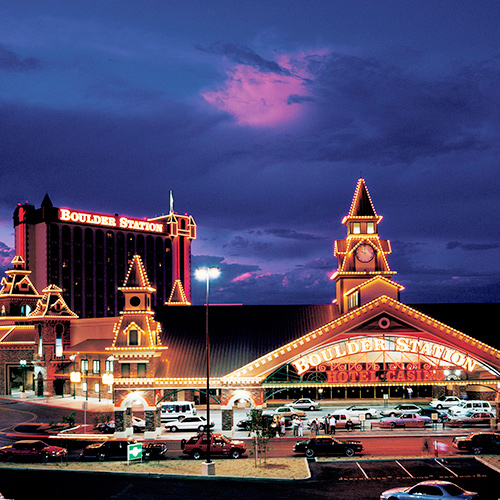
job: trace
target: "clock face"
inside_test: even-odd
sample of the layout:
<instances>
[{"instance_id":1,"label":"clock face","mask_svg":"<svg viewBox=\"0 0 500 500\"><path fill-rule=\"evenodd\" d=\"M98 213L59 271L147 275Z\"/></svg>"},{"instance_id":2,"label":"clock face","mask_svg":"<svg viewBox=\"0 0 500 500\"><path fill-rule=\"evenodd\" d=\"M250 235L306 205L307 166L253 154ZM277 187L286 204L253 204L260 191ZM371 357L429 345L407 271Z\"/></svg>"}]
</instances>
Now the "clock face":
<instances>
[{"instance_id":1,"label":"clock face","mask_svg":"<svg viewBox=\"0 0 500 500\"><path fill-rule=\"evenodd\" d=\"M368 244L362 244L357 248L356 252L356 256L359 261L365 263L370 262L374 257L374 250L372 246Z\"/></svg>"}]
</instances>

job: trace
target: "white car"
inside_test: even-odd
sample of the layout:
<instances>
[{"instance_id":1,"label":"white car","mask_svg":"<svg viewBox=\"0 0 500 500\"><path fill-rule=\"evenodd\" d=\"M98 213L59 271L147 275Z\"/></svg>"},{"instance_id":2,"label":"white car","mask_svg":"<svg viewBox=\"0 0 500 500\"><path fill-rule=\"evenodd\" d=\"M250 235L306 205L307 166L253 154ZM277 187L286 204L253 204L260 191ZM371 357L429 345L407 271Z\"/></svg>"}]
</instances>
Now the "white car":
<instances>
[{"instance_id":1,"label":"white car","mask_svg":"<svg viewBox=\"0 0 500 500\"><path fill-rule=\"evenodd\" d=\"M303 410L307 410L312 411L316 410L320 408L320 403L308 398L301 398L291 403L287 403L285 406Z\"/></svg>"},{"instance_id":2,"label":"white car","mask_svg":"<svg viewBox=\"0 0 500 500\"><path fill-rule=\"evenodd\" d=\"M165 430L173 432L188 430L195 430L201 432L207 429L207 419L203 416L185 416L173 421L169 422L165 425ZM211 428L215 427L213 421L210 425Z\"/></svg>"},{"instance_id":3,"label":"white car","mask_svg":"<svg viewBox=\"0 0 500 500\"><path fill-rule=\"evenodd\" d=\"M419 483L412 487L403 487L393 488L383 492L380 496L380 500L385 500L392 499L399 500L424 499L433 498L445 500L471 500L479 498L478 493L464 490L460 487L450 482L438 480L432 480Z\"/></svg>"},{"instance_id":4,"label":"white car","mask_svg":"<svg viewBox=\"0 0 500 500\"><path fill-rule=\"evenodd\" d=\"M333 415L347 415L348 418L352 418L355 417L359 418L360 415L364 415L366 420L378 417L378 411L376 408L365 406L359 405L355 405L349 407L345 409L339 409L332 412Z\"/></svg>"},{"instance_id":5,"label":"white car","mask_svg":"<svg viewBox=\"0 0 500 500\"><path fill-rule=\"evenodd\" d=\"M287 416L292 417L305 417L306 413L305 412L301 410L297 410L291 407L287 406L282 406L284 407L278 407L278 408L274 410L273 415Z\"/></svg>"},{"instance_id":6,"label":"white car","mask_svg":"<svg viewBox=\"0 0 500 500\"><path fill-rule=\"evenodd\" d=\"M444 396L440 398L430 401L429 405L434 408L438 409L449 408L455 406L459 404L461 400L458 397L454 396Z\"/></svg>"}]
</instances>

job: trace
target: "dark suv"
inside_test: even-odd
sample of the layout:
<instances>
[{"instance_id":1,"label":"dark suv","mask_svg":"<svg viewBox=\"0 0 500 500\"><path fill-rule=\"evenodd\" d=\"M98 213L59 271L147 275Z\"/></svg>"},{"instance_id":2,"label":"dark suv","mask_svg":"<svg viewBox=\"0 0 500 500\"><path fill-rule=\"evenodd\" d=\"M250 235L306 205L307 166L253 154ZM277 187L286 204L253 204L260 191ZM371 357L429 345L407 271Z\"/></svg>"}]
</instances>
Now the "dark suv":
<instances>
[{"instance_id":1,"label":"dark suv","mask_svg":"<svg viewBox=\"0 0 500 500\"><path fill-rule=\"evenodd\" d=\"M452 442L453 447L459 451L477 454L486 453L496 454L500 453L500 434L493 432L479 432L477 433L472 433L467 436L456 436Z\"/></svg>"},{"instance_id":2,"label":"dark suv","mask_svg":"<svg viewBox=\"0 0 500 500\"><path fill-rule=\"evenodd\" d=\"M351 457L357 452L363 452L363 447L361 442L352 440L346 441L337 440L331 436L325 435L327 436L317 436L304 441L298 442L294 445L293 450L296 453L305 454L309 459L319 454L334 455L343 455Z\"/></svg>"},{"instance_id":3,"label":"dark suv","mask_svg":"<svg viewBox=\"0 0 500 500\"><path fill-rule=\"evenodd\" d=\"M138 444L138 442L132 439L118 439L111 439L101 442L92 444L83 449L80 459L83 460L93 459L101 461L110 460L121 460L126 461L127 457L128 445L133 444ZM157 459L161 459L166 457L167 447L164 443L142 443L142 452L144 460Z\"/></svg>"}]
</instances>

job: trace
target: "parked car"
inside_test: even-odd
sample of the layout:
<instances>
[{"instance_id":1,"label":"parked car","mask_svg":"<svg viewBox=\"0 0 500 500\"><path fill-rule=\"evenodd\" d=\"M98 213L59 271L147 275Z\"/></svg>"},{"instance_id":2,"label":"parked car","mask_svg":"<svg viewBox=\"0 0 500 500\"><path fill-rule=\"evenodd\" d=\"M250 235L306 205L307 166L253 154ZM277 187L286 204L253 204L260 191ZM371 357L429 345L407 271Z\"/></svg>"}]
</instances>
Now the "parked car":
<instances>
[{"instance_id":1,"label":"parked car","mask_svg":"<svg viewBox=\"0 0 500 500\"><path fill-rule=\"evenodd\" d=\"M488 412L477 412L471 411L462 416L458 416L450 418L446 424L447 426L454 427L458 427L477 426L486 425L489 427L491 423L495 418L493 414Z\"/></svg>"},{"instance_id":2,"label":"parked car","mask_svg":"<svg viewBox=\"0 0 500 500\"><path fill-rule=\"evenodd\" d=\"M262 421L264 425L268 426L275 425L275 421L278 416L271 414L266 414L262 413ZM251 427L251 418L247 416L247 418L241 420L235 425L240 429L249 431ZM293 418L285 415L285 428L292 428L292 422Z\"/></svg>"},{"instance_id":3,"label":"parked car","mask_svg":"<svg viewBox=\"0 0 500 500\"><path fill-rule=\"evenodd\" d=\"M419 415L424 416L428 416L434 422L442 423L448 421L449 417L448 413L444 411L438 411L437 409L431 408L422 408L420 412L419 411ZM437 415L436 420L433 419L433 415Z\"/></svg>"},{"instance_id":4,"label":"parked car","mask_svg":"<svg viewBox=\"0 0 500 500\"><path fill-rule=\"evenodd\" d=\"M405 500L417 499L420 500L430 498L438 498L444 500L472 500L480 498L478 493L464 490L460 487L450 482L438 480L427 480L419 483L412 487L402 487L394 488L384 491L380 496L380 500L398 499Z\"/></svg>"},{"instance_id":5,"label":"parked car","mask_svg":"<svg viewBox=\"0 0 500 500\"><path fill-rule=\"evenodd\" d=\"M430 401L429 405L434 408L439 409L450 408L450 407L458 405L461 401L461 399L455 396L443 396L442 398L436 399Z\"/></svg>"},{"instance_id":6,"label":"parked car","mask_svg":"<svg viewBox=\"0 0 500 500\"><path fill-rule=\"evenodd\" d=\"M66 458L68 452L66 448L56 446L52 446L40 440L20 440L10 445L0 448L0 460L9 461L37 461L46 462L50 460L61 460Z\"/></svg>"},{"instance_id":7,"label":"parked car","mask_svg":"<svg viewBox=\"0 0 500 500\"><path fill-rule=\"evenodd\" d=\"M97 460L101 461L112 460L121 460L126 461L127 457L128 445L133 444L138 444L137 440L125 438L117 438L91 444L84 448L80 456L80 460ZM142 442L142 451L144 460L157 459L161 459L166 458L166 454L168 449L166 444L158 442Z\"/></svg>"},{"instance_id":8,"label":"parked car","mask_svg":"<svg viewBox=\"0 0 500 500\"><path fill-rule=\"evenodd\" d=\"M240 440L232 440L221 434L214 433L210 435L210 454L212 455L227 456L236 459L245 453L246 449L246 444ZM181 443L181 448L183 449L183 453L188 455L192 458L197 460L206 455L208 446L207 434L200 434L190 438L188 441L182 440Z\"/></svg>"},{"instance_id":9,"label":"parked car","mask_svg":"<svg viewBox=\"0 0 500 500\"><path fill-rule=\"evenodd\" d=\"M188 430L197 430L201 432L205 431L207 427L207 421L205 417L198 415L193 416L189 416L181 417L179 419L169 422L165 426L165 430L173 432ZM209 427L213 428L215 423L211 422Z\"/></svg>"},{"instance_id":10,"label":"parked car","mask_svg":"<svg viewBox=\"0 0 500 500\"><path fill-rule=\"evenodd\" d=\"M475 432L477 433L472 433L467 436L455 436L452 441L452 446L459 451L477 454L485 453L500 454L500 434L493 432Z\"/></svg>"},{"instance_id":11,"label":"parked car","mask_svg":"<svg viewBox=\"0 0 500 500\"><path fill-rule=\"evenodd\" d=\"M345 409L340 409L333 411L333 415L344 414L350 417L359 417L359 415L364 415L366 419L369 419L378 417L378 409L366 406L355 405L349 407Z\"/></svg>"},{"instance_id":12,"label":"parked car","mask_svg":"<svg viewBox=\"0 0 500 500\"><path fill-rule=\"evenodd\" d=\"M348 415L341 413L333 415L336 421L336 429L346 429L346 423L348 420L350 418L355 428L361 426L361 421L360 423L359 417L350 417ZM318 430L323 431L325 427L324 419L318 418L319 424ZM312 422L316 419L311 419L307 421L307 427L311 429Z\"/></svg>"},{"instance_id":13,"label":"parked car","mask_svg":"<svg viewBox=\"0 0 500 500\"><path fill-rule=\"evenodd\" d=\"M98 424L96 428L100 432L106 434L113 434L115 431L115 421L109 421L104 423ZM138 417L132 416L132 426L134 432L145 432L145 421Z\"/></svg>"},{"instance_id":14,"label":"parked car","mask_svg":"<svg viewBox=\"0 0 500 500\"><path fill-rule=\"evenodd\" d=\"M344 455L350 457L354 456L355 453L359 453L363 451L363 446L361 442L356 440L342 441L325 434L324 436L316 436L304 441L296 442L293 448L294 453L303 454L310 458L320 454L329 455Z\"/></svg>"},{"instance_id":15,"label":"parked car","mask_svg":"<svg viewBox=\"0 0 500 500\"><path fill-rule=\"evenodd\" d=\"M432 422L431 418L427 416L422 416L417 413L404 413L397 417L386 417L381 419L379 423L379 427L388 427L393 428L400 427L407 428L418 427L423 428L427 424L433 423Z\"/></svg>"},{"instance_id":16,"label":"parked car","mask_svg":"<svg viewBox=\"0 0 500 500\"><path fill-rule=\"evenodd\" d=\"M295 409L291 407L283 406L274 410L273 414L275 415L293 417L293 416L298 417L305 417L306 415L305 411Z\"/></svg>"},{"instance_id":17,"label":"parked car","mask_svg":"<svg viewBox=\"0 0 500 500\"><path fill-rule=\"evenodd\" d=\"M399 415L403 413L419 413L422 409L421 407L415 404L411 404L403 403L405 404L400 404L392 408L385 408L380 412L380 416L385 417L389 416L394 417Z\"/></svg>"},{"instance_id":18,"label":"parked car","mask_svg":"<svg viewBox=\"0 0 500 500\"><path fill-rule=\"evenodd\" d=\"M284 406L295 408L295 409L306 410L312 411L317 410L321 407L320 403L308 398L301 398L291 403L288 403Z\"/></svg>"},{"instance_id":19,"label":"parked car","mask_svg":"<svg viewBox=\"0 0 500 500\"><path fill-rule=\"evenodd\" d=\"M462 400L458 405L450 408L449 411L452 416L464 415L470 411L483 412L489 412L493 413L494 411L489 401L473 400Z\"/></svg>"}]
</instances>

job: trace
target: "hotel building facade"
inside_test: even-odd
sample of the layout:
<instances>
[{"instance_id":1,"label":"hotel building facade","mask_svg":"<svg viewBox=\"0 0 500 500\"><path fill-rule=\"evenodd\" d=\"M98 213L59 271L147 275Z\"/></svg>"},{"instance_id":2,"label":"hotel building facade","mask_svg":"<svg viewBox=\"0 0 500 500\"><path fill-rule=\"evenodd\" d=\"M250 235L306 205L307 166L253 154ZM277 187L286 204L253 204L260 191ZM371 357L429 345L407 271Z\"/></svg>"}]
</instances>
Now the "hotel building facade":
<instances>
[{"instance_id":1,"label":"hotel building facade","mask_svg":"<svg viewBox=\"0 0 500 500\"><path fill-rule=\"evenodd\" d=\"M117 215L109 215L80 210L54 207L47 194L38 210L31 204L18 205L14 212L15 254L23 259L27 269L31 270L31 279L36 289L41 290L50 284L58 285L63 291L63 297L70 308L81 318L117 316L122 307L118 286L122 285L130 262L136 254L141 256L151 280L155 283L156 293L153 299L154 305L166 303L173 293L183 295L183 300L190 302L191 282L191 241L196 238L196 225L192 216L175 214L172 210L168 215L145 219L138 219Z\"/></svg>"},{"instance_id":2,"label":"hotel building facade","mask_svg":"<svg viewBox=\"0 0 500 500\"><path fill-rule=\"evenodd\" d=\"M377 213L364 180L359 178L348 214L342 220L347 235L335 242L334 251L339 266L330 278L337 297L332 304L304 306L210 306L211 380L211 401L222 408L223 429L229 429L234 425L232 409L237 402L245 401L253 407L262 407L274 399L293 399L301 396L336 400L363 399L379 400L405 397L410 387L414 397L429 398L447 395L497 401L500 393L500 341L491 326L498 315L500 304L406 305L399 300L404 287L393 280L395 273L389 266L390 242L379 237L381 218ZM206 367L205 306L192 306L184 299L159 303L152 299L156 293L153 270L143 264L142 256L135 253L119 290L124 295L118 317L77 319L65 313L70 325L69 335L53 377L65 392L100 398L105 375L114 404L116 435L124 436L132 433L131 418L133 404L141 403L146 415L146 438L161 434L158 405L161 400L187 399L202 403L206 400ZM0 343L0 350L15 349L15 338L12 343ZM13 323L7 316L3 323ZM76 372L81 376L70 378Z\"/></svg>"}]
</instances>

